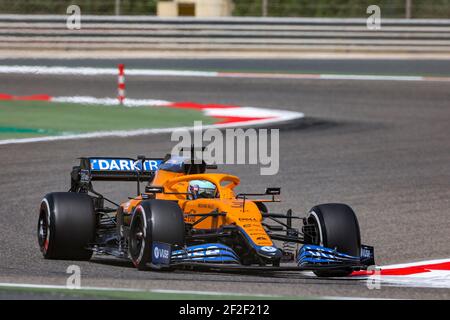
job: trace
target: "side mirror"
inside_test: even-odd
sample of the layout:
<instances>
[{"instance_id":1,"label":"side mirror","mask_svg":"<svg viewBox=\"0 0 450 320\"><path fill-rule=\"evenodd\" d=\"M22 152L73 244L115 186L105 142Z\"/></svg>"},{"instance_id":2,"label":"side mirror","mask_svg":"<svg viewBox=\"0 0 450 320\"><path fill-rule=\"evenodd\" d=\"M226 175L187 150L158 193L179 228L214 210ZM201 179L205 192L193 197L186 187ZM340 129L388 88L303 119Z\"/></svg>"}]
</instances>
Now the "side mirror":
<instances>
[{"instance_id":1,"label":"side mirror","mask_svg":"<svg viewBox=\"0 0 450 320\"><path fill-rule=\"evenodd\" d=\"M155 186L146 186L145 188L145 192L148 193L164 193L164 189L163 187Z\"/></svg>"},{"instance_id":2,"label":"side mirror","mask_svg":"<svg viewBox=\"0 0 450 320\"><path fill-rule=\"evenodd\" d=\"M266 188L265 194L268 195L280 195L281 189L282 188Z\"/></svg>"}]
</instances>

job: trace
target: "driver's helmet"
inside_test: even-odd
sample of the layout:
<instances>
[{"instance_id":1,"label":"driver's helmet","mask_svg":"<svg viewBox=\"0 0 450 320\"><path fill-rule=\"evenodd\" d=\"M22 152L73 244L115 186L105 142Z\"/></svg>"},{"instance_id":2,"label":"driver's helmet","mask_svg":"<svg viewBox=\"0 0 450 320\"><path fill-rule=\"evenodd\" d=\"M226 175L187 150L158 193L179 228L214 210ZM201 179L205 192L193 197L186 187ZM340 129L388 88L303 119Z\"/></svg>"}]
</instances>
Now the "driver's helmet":
<instances>
[{"instance_id":1,"label":"driver's helmet","mask_svg":"<svg viewBox=\"0 0 450 320\"><path fill-rule=\"evenodd\" d=\"M189 184L189 192L194 200L200 198L214 198L216 193L216 187L213 183L206 180L192 180Z\"/></svg>"}]
</instances>

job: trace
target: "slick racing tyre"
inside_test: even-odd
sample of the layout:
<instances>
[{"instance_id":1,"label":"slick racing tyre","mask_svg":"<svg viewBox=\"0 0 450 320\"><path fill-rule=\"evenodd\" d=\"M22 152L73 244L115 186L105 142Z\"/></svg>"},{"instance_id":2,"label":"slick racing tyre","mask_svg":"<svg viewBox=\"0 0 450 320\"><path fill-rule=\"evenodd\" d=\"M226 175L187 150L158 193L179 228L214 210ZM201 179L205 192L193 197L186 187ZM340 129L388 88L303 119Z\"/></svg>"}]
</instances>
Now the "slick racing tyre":
<instances>
[{"instance_id":1,"label":"slick racing tyre","mask_svg":"<svg viewBox=\"0 0 450 320\"><path fill-rule=\"evenodd\" d=\"M316 226L317 234L311 244L323 246L328 248L335 249L339 252L353 256L359 257L361 249L360 231L358 222L354 212L347 204L332 203L328 204L323 204L313 207L310 211L307 218L308 223ZM333 277L348 276L352 271L349 269L340 269L338 270L329 270L313 271L318 277Z\"/></svg>"},{"instance_id":2,"label":"slick racing tyre","mask_svg":"<svg viewBox=\"0 0 450 320\"><path fill-rule=\"evenodd\" d=\"M88 245L93 242L95 235L96 218L92 200L88 195L68 192L48 193L44 198L41 203L38 224L38 242L41 251L45 259L78 260L89 260L92 255L92 251L87 249Z\"/></svg>"},{"instance_id":3,"label":"slick racing tyre","mask_svg":"<svg viewBox=\"0 0 450 320\"><path fill-rule=\"evenodd\" d=\"M183 246L185 242L185 228L183 212L176 202L161 200L149 200L142 202L135 208L131 222L128 243L129 255L136 268L140 270L145 270L148 264L152 262L152 245L154 241L165 243L171 245L176 245Z\"/></svg>"}]
</instances>

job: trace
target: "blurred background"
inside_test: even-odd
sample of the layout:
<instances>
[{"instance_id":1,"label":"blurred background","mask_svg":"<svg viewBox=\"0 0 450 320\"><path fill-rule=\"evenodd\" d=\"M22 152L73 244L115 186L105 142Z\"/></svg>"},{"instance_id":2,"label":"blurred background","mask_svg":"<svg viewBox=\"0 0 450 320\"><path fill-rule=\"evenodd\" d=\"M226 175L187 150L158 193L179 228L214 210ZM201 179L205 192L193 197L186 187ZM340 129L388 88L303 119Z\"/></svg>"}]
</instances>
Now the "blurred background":
<instances>
[{"instance_id":1,"label":"blurred background","mask_svg":"<svg viewBox=\"0 0 450 320\"><path fill-rule=\"evenodd\" d=\"M80 6L84 14L113 15L148 15L171 16L244 16L295 17L361 17L361 13L370 5L376 4L382 8L383 18L439 18L443 19L450 18L450 0L381 0L377 1L369 0L236 0L76 0L0 0L0 13L47 14L65 14L66 8L73 3Z\"/></svg>"},{"instance_id":2,"label":"blurred background","mask_svg":"<svg viewBox=\"0 0 450 320\"><path fill-rule=\"evenodd\" d=\"M250 57L292 58L309 57L315 58L319 56L353 58L350 54L366 57L385 58L412 56L422 59L436 58L448 59L450 55L450 0L319 0L315 1L299 0L74 0L0 0L0 57L8 58L29 57L48 57L47 51L58 52L65 57L102 57L106 58L129 57L185 57L195 58L206 57L237 58ZM79 27L71 27L71 5L78 5L81 11ZM379 16L373 9L376 4L380 9Z\"/></svg>"}]
</instances>

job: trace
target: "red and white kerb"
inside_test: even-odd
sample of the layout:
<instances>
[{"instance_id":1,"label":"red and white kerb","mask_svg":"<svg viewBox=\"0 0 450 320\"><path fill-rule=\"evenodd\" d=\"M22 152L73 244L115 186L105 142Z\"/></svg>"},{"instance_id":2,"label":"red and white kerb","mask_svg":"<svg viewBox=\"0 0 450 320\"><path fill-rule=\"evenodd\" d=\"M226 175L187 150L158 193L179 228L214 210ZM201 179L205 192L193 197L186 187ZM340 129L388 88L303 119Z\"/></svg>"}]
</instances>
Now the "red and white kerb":
<instances>
[{"instance_id":1,"label":"red and white kerb","mask_svg":"<svg viewBox=\"0 0 450 320\"><path fill-rule=\"evenodd\" d=\"M124 64L119 64L118 67L119 71L118 78L118 99L120 104L122 105L124 101L125 97L125 85L124 68Z\"/></svg>"}]
</instances>

